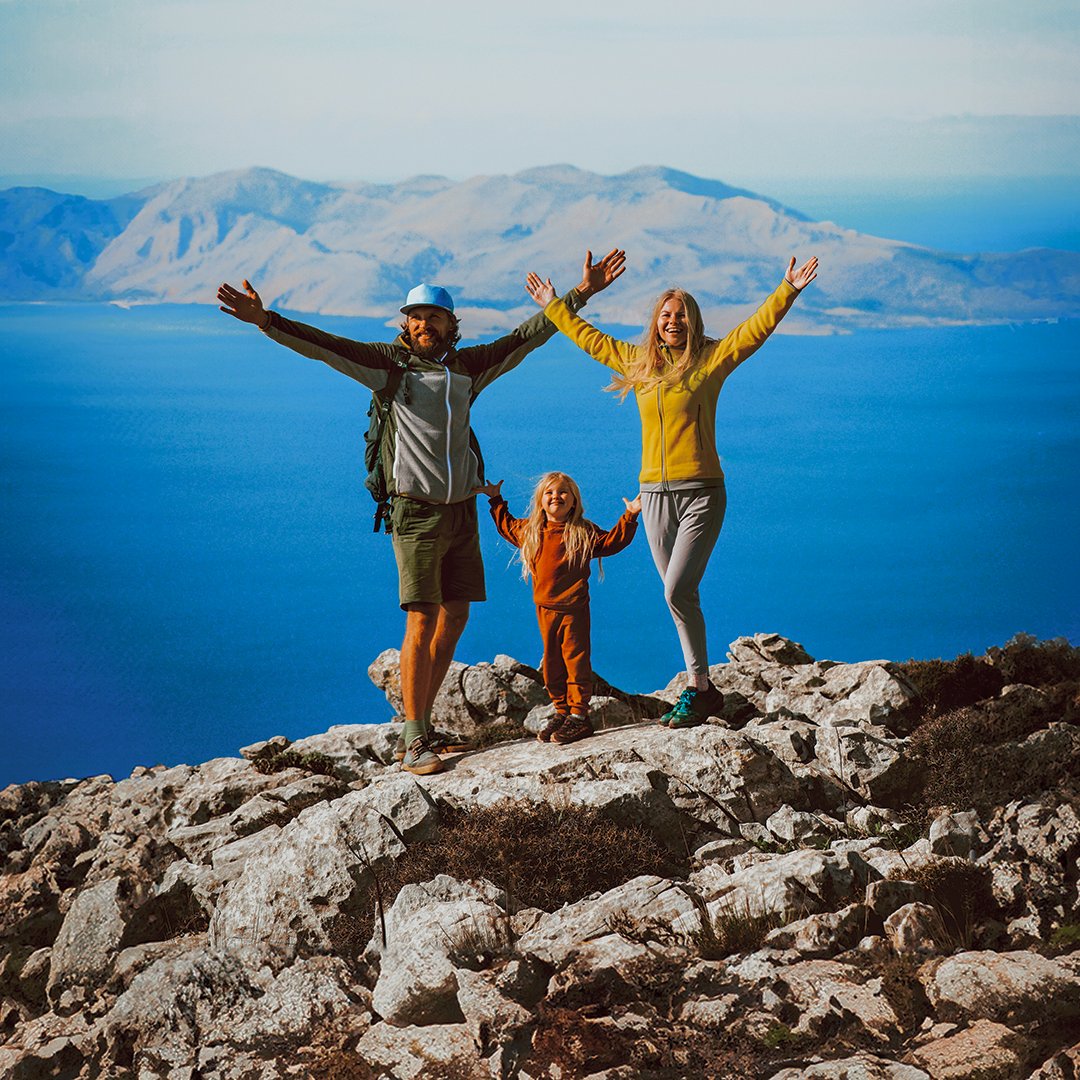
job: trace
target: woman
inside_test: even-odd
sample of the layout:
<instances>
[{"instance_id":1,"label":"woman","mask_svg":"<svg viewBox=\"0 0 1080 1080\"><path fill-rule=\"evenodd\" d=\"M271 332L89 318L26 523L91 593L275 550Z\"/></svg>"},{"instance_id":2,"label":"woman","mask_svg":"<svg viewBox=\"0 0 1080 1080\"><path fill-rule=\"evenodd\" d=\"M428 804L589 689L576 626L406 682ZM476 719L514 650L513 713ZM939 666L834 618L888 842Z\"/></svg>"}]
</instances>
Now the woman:
<instances>
[{"instance_id":1,"label":"woman","mask_svg":"<svg viewBox=\"0 0 1080 1080\"><path fill-rule=\"evenodd\" d=\"M717 397L727 376L764 343L794 302L800 291L817 276L816 256L796 270L793 256L780 285L752 316L718 341L706 337L699 307L693 297L682 289L669 289L658 298L639 345L609 337L569 310L556 296L552 283L530 272L525 288L555 326L586 352L615 371L609 388L623 398L633 391L640 411L643 441L640 480L643 524L683 650L689 684L661 722L672 728L690 727L721 711L724 696L709 682L705 624L697 589L722 526L726 505L724 477L714 439ZM613 267L593 266L587 254L583 280L612 276Z\"/></svg>"}]
</instances>

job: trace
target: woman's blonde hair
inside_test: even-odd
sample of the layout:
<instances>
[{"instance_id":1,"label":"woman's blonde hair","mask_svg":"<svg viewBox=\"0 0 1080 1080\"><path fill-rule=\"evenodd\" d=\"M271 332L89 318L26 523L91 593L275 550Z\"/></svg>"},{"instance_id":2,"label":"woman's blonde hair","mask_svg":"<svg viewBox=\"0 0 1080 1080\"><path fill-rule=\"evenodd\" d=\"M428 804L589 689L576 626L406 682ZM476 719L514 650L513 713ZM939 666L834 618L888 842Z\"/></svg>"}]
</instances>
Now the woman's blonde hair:
<instances>
[{"instance_id":1,"label":"woman's blonde hair","mask_svg":"<svg viewBox=\"0 0 1080 1080\"><path fill-rule=\"evenodd\" d=\"M676 384L696 365L701 353L710 340L706 338L699 305L691 294L679 288L671 288L663 292L656 301L642 337L641 345L624 373L613 376L612 381L605 389L617 393L621 401L633 390L646 392L661 384L667 386ZM677 299L682 303L687 319L687 340L681 355L671 358L675 361L669 365L668 353L663 352L657 331L657 322L664 306L670 299Z\"/></svg>"},{"instance_id":2,"label":"woman's blonde hair","mask_svg":"<svg viewBox=\"0 0 1080 1080\"><path fill-rule=\"evenodd\" d=\"M583 518L583 504L579 488L575 481L564 473L556 471L545 474L539 481L534 491L529 515L521 532L521 543L520 547L523 579L534 575L540 552L546 516L542 503L544 492L555 483L563 482L574 498L574 505L565 523L564 534L565 552L570 565L580 569L588 565L593 547L593 527Z\"/></svg>"}]
</instances>

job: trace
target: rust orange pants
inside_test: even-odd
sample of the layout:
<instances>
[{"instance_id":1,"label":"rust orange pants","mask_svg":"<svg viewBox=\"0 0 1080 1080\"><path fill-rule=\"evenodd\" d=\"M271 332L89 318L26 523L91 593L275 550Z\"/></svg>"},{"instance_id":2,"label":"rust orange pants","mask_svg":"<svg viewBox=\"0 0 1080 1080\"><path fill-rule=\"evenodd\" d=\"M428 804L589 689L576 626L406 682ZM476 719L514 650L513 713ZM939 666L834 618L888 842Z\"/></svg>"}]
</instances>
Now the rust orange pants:
<instances>
[{"instance_id":1,"label":"rust orange pants","mask_svg":"<svg viewBox=\"0 0 1080 1080\"><path fill-rule=\"evenodd\" d=\"M538 606L537 614L543 645L542 673L546 689L557 711L587 715L592 694L592 676L590 652L590 610L587 606L570 611L558 611Z\"/></svg>"}]
</instances>

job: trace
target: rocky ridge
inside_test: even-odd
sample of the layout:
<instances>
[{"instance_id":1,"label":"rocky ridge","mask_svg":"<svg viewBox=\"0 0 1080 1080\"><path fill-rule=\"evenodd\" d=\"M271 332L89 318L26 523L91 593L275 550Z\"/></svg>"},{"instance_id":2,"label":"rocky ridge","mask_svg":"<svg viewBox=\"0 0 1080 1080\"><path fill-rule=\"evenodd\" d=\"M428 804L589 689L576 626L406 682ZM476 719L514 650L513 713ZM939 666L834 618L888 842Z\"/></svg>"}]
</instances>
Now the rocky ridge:
<instances>
[{"instance_id":1,"label":"rocky ridge","mask_svg":"<svg viewBox=\"0 0 1080 1080\"><path fill-rule=\"evenodd\" d=\"M654 695L632 696L605 685L596 703L597 736L563 748L521 738L544 722L546 697L537 672L509 658L452 668L436 706L436 724L496 744L449 759L446 773L417 779L392 765L397 724L345 724L291 744L279 737L198 766L140 768L119 783L107 777L12 786L0 793L0 1078L92 1077L247 1080L287 1077L680 1077L1022 1078L1064 1080L1080 1075L1080 819L1073 796L1053 791L988 809L944 805L921 817L906 810L927 765L909 749L920 696L900 664L816 661L793 641L762 634L737 640L711 675L725 695L725 713L699 728L671 732L651 721L683 688L679 679ZM595 890L588 880L562 905L528 903L528 884L503 874L456 875L449 857L420 880L396 880L401 866L470 819L510 820L542 809L569 844L578 819L652 839L681 870L639 874L628 839L621 876ZM369 669L393 705L398 691L396 654L388 650ZM1059 719L1016 745L1053 738L1080 747L1080 729ZM1006 685L997 696L1037 695L1043 691Z\"/></svg>"},{"instance_id":2,"label":"rocky ridge","mask_svg":"<svg viewBox=\"0 0 1080 1080\"><path fill-rule=\"evenodd\" d=\"M818 255L824 272L785 320L781 333L832 333L864 328L967 325L1076 317L1080 286L1074 253L1047 249L957 255L858 232L829 221L815 222L763 195L664 167L642 167L611 177L556 164L508 175L476 176L457 183L440 177L416 177L393 184L322 184L259 168L173 181L115 199L96 200L31 188L0 190L0 298L9 301L110 301L130 303L210 303L221 280L251 279L267 302L291 311L388 319L417 281L436 281L449 287L458 302L466 338L512 328L535 311L521 285L531 268L569 288L586 246L618 245L628 251L631 272L589 304L590 320L638 327L662 286L675 283L694 292L709 326L730 326L741 321L776 287L790 255Z\"/></svg>"}]
</instances>

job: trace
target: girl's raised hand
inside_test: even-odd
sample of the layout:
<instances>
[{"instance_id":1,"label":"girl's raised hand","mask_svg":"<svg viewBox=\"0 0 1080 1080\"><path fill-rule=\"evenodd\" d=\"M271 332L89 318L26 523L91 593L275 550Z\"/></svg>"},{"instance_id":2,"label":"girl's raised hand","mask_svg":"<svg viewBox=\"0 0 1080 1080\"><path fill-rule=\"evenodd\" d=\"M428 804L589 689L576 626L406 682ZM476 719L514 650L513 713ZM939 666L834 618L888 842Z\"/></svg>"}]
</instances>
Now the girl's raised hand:
<instances>
[{"instance_id":1,"label":"girl's raised hand","mask_svg":"<svg viewBox=\"0 0 1080 1080\"><path fill-rule=\"evenodd\" d=\"M525 289L536 303L543 308L557 296L549 277L546 281L533 272L528 272Z\"/></svg>"},{"instance_id":2,"label":"girl's raised hand","mask_svg":"<svg viewBox=\"0 0 1080 1080\"><path fill-rule=\"evenodd\" d=\"M818 260L816 256L811 258L801 267L797 271L795 267L796 259L792 255L784 278L796 288L800 290L810 283L817 275Z\"/></svg>"},{"instance_id":3,"label":"girl's raised hand","mask_svg":"<svg viewBox=\"0 0 1080 1080\"><path fill-rule=\"evenodd\" d=\"M483 494L493 499L501 497L501 487L504 481L501 480L496 483L489 483L478 486L474 489L473 494Z\"/></svg>"},{"instance_id":4,"label":"girl's raised hand","mask_svg":"<svg viewBox=\"0 0 1080 1080\"><path fill-rule=\"evenodd\" d=\"M641 498L640 493L632 500L623 499L627 512L637 514L641 512Z\"/></svg>"}]
</instances>

